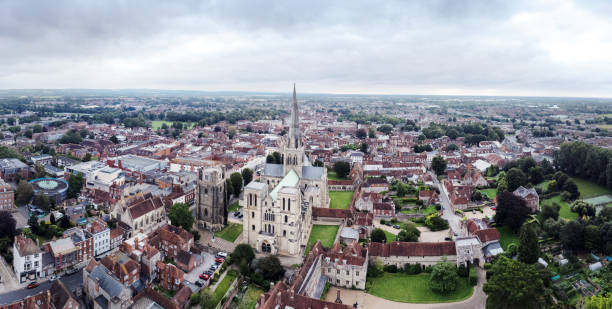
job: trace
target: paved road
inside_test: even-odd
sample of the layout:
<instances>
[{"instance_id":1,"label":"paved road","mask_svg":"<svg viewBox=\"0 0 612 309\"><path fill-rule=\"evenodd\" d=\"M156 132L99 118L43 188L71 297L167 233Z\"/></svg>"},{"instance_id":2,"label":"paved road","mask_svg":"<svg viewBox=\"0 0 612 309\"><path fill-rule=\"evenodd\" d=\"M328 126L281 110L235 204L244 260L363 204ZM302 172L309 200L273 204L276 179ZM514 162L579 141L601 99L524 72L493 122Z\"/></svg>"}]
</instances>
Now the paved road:
<instances>
[{"instance_id":1,"label":"paved road","mask_svg":"<svg viewBox=\"0 0 612 309\"><path fill-rule=\"evenodd\" d=\"M438 180L436 175L431 172L430 173L433 178L434 185L438 186L440 193L440 205L444 208L442 217L447 220L452 231L456 233L461 236L466 236L461 234L465 232L459 227L461 226L459 217L455 215L448 196L442 184Z\"/></svg>"},{"instance_id":2,"label":"paved road","mask_svg":"<svg viewBox=\"0 0 612 309\"><path fill-rule=\"evenodd\" d=\"M0 305L4 305L13 303L17 301L25 298L39 293L48 290L51 286L53 282L45 281L40 284L37 288L31 289L21 289L8 292L2 291L2 294L0 294ZM83 277L82 270L72 275L65 276L60 279L70 290L74 290L82 287L83 284L82 275Z\"/></svg>"}]
</instances>

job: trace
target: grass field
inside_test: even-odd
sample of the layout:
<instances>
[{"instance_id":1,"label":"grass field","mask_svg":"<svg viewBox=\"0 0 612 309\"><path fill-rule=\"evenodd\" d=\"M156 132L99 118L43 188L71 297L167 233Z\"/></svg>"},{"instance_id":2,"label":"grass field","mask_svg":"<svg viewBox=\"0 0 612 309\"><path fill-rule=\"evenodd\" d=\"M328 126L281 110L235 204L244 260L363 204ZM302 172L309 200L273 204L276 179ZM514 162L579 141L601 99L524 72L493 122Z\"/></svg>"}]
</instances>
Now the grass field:
<instances>
[{"instance_id":1,"label":"grass field","mask_svg":"<svg viewBox=\"0 0 612 309\"><path fill-rule=\"evenodd\" d=\"M468 298L473 294L473 289L468 283L466 278L462 278L458 281L457 290L451 294L445 295L438 294L432 291L429 286L429 274L408 275L403 273L384 273L383 276L376 278L367 278L368 282L366 285L367 293L386 299L394 301L410 303L433 303L454 302L463 300Z\"/></svg>"},{"instance_id":2,"label":"grass field","mask_svg":"<svg viewBox=\"0 0 612 309\"><path fill-rule=\"evenodd\" d=\"M351 200L353 196L353 191L330 191L329 194L331 200L330 203L330 208L335 209L348 209L350 205Z\"/></svg>"},{"instance_id":3,"label":"grass field","mask_svg":"<svg viewBox=\"0 0 612 309\"><path fill-rule=\"evenodd\" d=\"M226 240L230 242L234 242L238 236L242 233L243 228L242 224L233 223L229 223L220 231L215 233L215 237L218 237Z\"/></svg>"},{"instance_id":4,"label":"grass field","mask_svg":"<svg viewBox=\"0 0 612 309\"><path fill-rule=\"evenodd\" d=\"M249 289L245 295L240 303L239 308L240 309L254 309L256 304L260 297L263 292L263 290L252 285L250 285Z\"/></svg>"},{"instance_id":5,"label":"grass field","mask_svg":"<svg viewBox=\"0 0 612 309\"><path fill-rule=\"evenodd\" d=\"M239 203L237 200L236 202L228 206L228 211L229 213L238 211L241 207L240 208Z\"/></svg>"},{"instance_id":6,"label":"grass field","mask_svg":"<svg viewBox=\"0 0 612 309\"><path fill-rule=\"evenodd\" d=\"M402 213L414 214L418 214L417 213L426 215L426 216L437 212L435 206L431 205L424 208L419 209L418 207L414 207L411 209L407 209L399 211Z\"/></svg>"},{"instance_id":7,"label":"grass field","mask_svg":"<svg viewBox=\"0 0 612 309\"><path fill-rule=\"evenodd\" d=\"M559 215L560 217L565 219L572 220L578 218L578 214L571 211L568 203L564 201L562 201L560 195L559 195L552 197L552 198L541 201L541 205L551 205L555 203L559 204L561 207L559 211Z\"/></svg>"},{"instance_id":8,"label":"grass field","mask_svg":"<svg viewBox=\"0 0 612 309\"><path fill-rule=\"evenodd\" d=\"M348 178L342 178L338 177L338 176L335 171L328 170L327 176L328 174L328 180L345 180Z\"/></svg>"},{"instance_id":9,"label":"grass field","mask_svg":"<svg viewBox=\"0 0 612 309\"><path fill-rule=\"evenodd\" d=\"M573 179L577 186L580 192L580 198L582 199L591 197L606 194L612 194L612 190L610 190L604 187L584 179L573 177Z\"/></svg>"},{"instance_id":10,"label":"grass field","mask_svg":"<svg viewBox=\"0 0 612 309\"><path fill-rule=\"evenodd\" d=\"M317 240L321 240L323 246L328 247L332 246L339 228L339 226L335 225L313 225L309 238L304 255L307 255L311 247Z\"/></svg>"},{"instance_id":11,"label":"grass field","mask_svg":"<svg viewBox=\"0 0 612 309\"><path fill-rule=\"evenodd\" d=\"M169 127L171 127L173 122L169 121L156 120L152 121L152 127L154 131L159 130L157 129L161 128L164 123ZM189 128L192 128L195 124L196 123L187 123Z\"/></svg>"},{"instance_id":12,"label":"grass field","mask_svg":"<svg viewBox=\"0 0 612 309\"><path fill-rule=\"evenodd\" d=\"M495 198L497 194L497 189L495 188L490 188L488 189L484 189L480 190L482 193L487 195L492 202Z\"/></svg>"},{"instance_id":13,"label":"grass field","mask_svg":"<svg viewBox=\"0 0 612 309\"><path fill-rule=\"evenodd\" d=\"M237 276L236 271L228 270L226 275L223 280L219 283L213 293L213 296L217 305L220 302L232 283L236 278Z\"/></svg>"},{"instance_id":14,"label":"grass field","mask_svg":"<svg viewBox=\"0 0 612 309\"><path fill-rule=\"evenodd\" d=\"M397 237L397 235L392 233L385 230L383 230L386 236L386 243L390 243L391 242L396 241ZM398 234L399 232L401 230L398 230Z\"/></svg>"},{"instance_id":15,"label":"grass field","mask_svg":"<svg viewBox=\"0 0 612 309\"><path fill-rule=\"evenodd\" d=\"M506 250L509 244L514 243L519 244L519 236L513 233L509 228L505 226L500 226L502 227L497 227L497 228L501 235L500 244L503 249Z\"/></svg>"}]
</instances>

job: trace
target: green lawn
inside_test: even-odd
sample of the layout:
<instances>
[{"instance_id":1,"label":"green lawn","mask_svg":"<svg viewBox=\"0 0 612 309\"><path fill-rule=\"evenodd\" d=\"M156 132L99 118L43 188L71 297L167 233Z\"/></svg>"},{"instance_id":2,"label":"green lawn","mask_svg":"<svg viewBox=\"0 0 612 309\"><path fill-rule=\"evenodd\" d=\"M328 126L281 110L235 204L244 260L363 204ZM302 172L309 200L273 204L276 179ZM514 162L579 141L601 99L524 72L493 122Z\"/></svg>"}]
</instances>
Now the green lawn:
<instances>
[{"instance_id":1,"label":"green lawn","mask_svg":"<svg viewBox=\"0 0 612 309\"><path fill-rule=\"evenodd\" d=\"M330 208L335 209L348 209L350 205L351 200L353 196L353 191L330 191L329 194L331 200L330 203Z\"/></svg>"},{"instance_id":2,"label":"green lawn","mask_svg":"<svg viewBox=\"0 0 612 309\"><path fill-rule=\"evenodd\" d=\"M228 206L228 211L229 213L238 211L241 207L240 205L239 207L239 203L237 200L236 202Z\"/></svg>"},{"instance_id":3,"label":"green lawn","mask_svg":"<svg viewBox=\"0 0 612 309\"><path fill-rule=\"evenodd\" d=\"M565 219L572 220L578 218L578 214L570 210L570 207L568 203L564 201L562 201L560 195L558 195L548 199L546 199L540 202L542 206L543 205L551 205L555 203L559 204L561 207L559 211L559 215L560 217Z\"/></svg>"},{"instance_id":4,"label":"green lawn","mask_svg":"<svg viewBox=\"0 0 612 309\"><path fill-rule=\"evenodd\" d=\"M326 247L331 247L333 244L337 233L340 226L334 225L313 225L308 241L305 252L305 257L308 253L310 248L317 240L321 240L322 245Z\"/></svg>"},{"instance_id":5,"label":"green lawn","mask_svg":"<svg viewBox=\"0 0 612 309\"><path fill-rule=\"evenodd\" d=\"M518 246L519 242L519 236L513 233L509 228L505 226L500 226L502 227L497 227L498 231L499 231L501 236L500 243L501 247L505 250L507 250L508 245L512 243L516 243Z\"/></svg>"},{"instance_id":6,"label":"green lawn","mask_svg":"<svg viewBox=\"0 0 612 309\"><path fill-rule=\"evenodd\" d=\"M610 190L604 187L584 179L574 177L572 178L578 187L580 194L580 198L582 199L600 195L607 194L612 194L612 190Z\"/></svg>"},{"instance_id":7,"label":"green lawn","mask_svg":"<svg viewBox=\"0 0 612 309\"><path fill-rule=\"evenodd\" d=\"M335 171L328 170L327 177L328 175L328 180L346 180L349 178L342 178L338 177L338 176Z\"/></svg>"},{"instance_id":8,"label":"green lawn","mask_svg":"<svg viewBox=\"0 0 612 309\"><path fill-rule=\"evenodd\" d=\"M418 206L410 209L404 209L399 212L403 213L412 214L417 214L417 213L426 215L426 216L437 212L435 206L431 205L424 208L420 209L419 210Z\"/></svg>"},{"instance_id":9,"label":"green lawn","mask_svg":"<svg viewBox=\"0 0 612 309\"><path fill-rule=\"evenodd\" d=\"M386 242L389 243L397 240L397 235L392 233L385 230L383 230L386 236ZM399 232L401 230L398 230L398 234Z\"/></svg>"},{"instance_id":10,"label":"green lawn","mask_svg":"<svg viewBox=\"0 0 612 309\"><path fill-rule=\"evenodd\" d=\"M488 188L490 189L484 189L480 190L484 195L485 193L492 202L495 198L497 194L497 189L495 188Z\"/></svg>"},{"instance_id":11,"label":"green lawn","mask_svg":"<svg viewBox=\"0 0 612 309\"><path fill-rule=\"evenodd\" d=\"M239 306L239 309L254 309L257 302L262 294L263 294L263 290L252 285L251 286L250 284L249 289L245 295L244 296Z\"/></svg>"},{"instance_id":12,"label":"green lawn","mask_svg":"<svg viewBox=\"0 0 612 309\"><path fill-rule=\"evenodd\" d=\"M237 276L236 271L228 270L226 275L223 280L219 283L213 293L213 296L217 305L220 302L232 283L236 278Z\"/></svg>"},{"instance_id":13,"label":"green lawn","mask_svg":"<svg viewBox=\"0 0 612 309\"><path fill-rule=\"evenodd\" d=\"M173 122L171 121L154 120L153 122L152 120L152 127L154 131L159 130L157 129L161 128L164 123L170 128L172 126ZM196 123L187 123L189 128L192 128L195 124Z\"/></svg>"},{"instance_id":14,"label":"green lawn","mask_svg":"<svg viewBox=\"0 0 612 309\"><path fill-rule=\"evenodd\" d=\"M402 273L384 273L383 276L376 278L368 278L367 293L386 299L394 301L410 303L435 303L454 302L464 300L470 297L473 293L473 289L468 283L467 278L459 278L457 289L454 293L446 295L441 295L432 291L429 286L429 280L430 274L409 275Z\"/></svg>"},{"instance_id":15,"label":"green lawn","mask_svg":"<svg viewBox=\"0 0 612 309\"><path fill-rule=\"evenodd\" d=\"M230 242L234 242L238 236L242 233L243 228L242 224L233 223L229 223L220 231L215 233L215 237L218 237L226 240Z\"/></svg>"}]
</instances>

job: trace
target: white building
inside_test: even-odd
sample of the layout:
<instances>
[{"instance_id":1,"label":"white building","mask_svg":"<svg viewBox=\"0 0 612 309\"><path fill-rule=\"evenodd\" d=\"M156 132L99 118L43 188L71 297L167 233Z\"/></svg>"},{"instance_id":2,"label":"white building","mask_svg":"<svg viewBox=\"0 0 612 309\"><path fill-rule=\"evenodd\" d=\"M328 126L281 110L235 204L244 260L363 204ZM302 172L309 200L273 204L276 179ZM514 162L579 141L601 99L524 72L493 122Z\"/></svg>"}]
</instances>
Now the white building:
<instances>
[{"instance_id":1,"label":"white building","mask_svg":"<svg viewBox=\"0 0 612 309\"><path fill-rule=\"evenodd\" d=\"M28 280L34 280L39 277L44 276L42 272L42 252L33 240L18 234L15 238L13 249L13 268L20 283L26 282Z\"/></svg>"},{"instance_id":2,"label":"white building","mask_svg":"<svg viewBox=\"0 0 612 309\"><path fill-rule=\"evenodd\" d=\"M94 242L94 256L97 256L110 250L110 245L111 241L110 234L110 230L104 222L100 220L96 220L88 227L90 232L93 236Z\"/></svg>"}]
</instances>

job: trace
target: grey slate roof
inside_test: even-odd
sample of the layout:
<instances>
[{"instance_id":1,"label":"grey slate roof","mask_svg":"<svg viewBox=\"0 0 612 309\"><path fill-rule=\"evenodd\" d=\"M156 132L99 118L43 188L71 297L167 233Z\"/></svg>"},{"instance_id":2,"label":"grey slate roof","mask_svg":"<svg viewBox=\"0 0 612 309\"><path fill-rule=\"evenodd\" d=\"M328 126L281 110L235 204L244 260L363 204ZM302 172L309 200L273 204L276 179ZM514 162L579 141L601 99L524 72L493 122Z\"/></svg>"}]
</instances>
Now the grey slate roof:
<instances>
[{"instance_id":1,"label":"grey slate roof","mask_svg":"<svg viewBox=\"0 0 612 309\"><path fill-rule=\"evenodd\" d=\"M302 169L302 178L306 179L307 180L319 180L321 179L323 175L324 169L323 167L307 166L303 166Z\"/></svg>"},{"instance_id":2,"label":"grey slate roof","mask_svg":"<svg viewBox=\"0 0 612 309\"><path fill-rule=\"evenodd\" d=\"M283 164L274 164L266 163L263 173L264 176L279 177L284 177Z\"/></svg>"},{"instance_id":3,"label":"grey slate roof","mask_svg":"<svg viewBox=\"0 0 612 309\"><path fill-rule=\"evenodd\" d=\"M111 298L115 297L119 297L123 289L123 285L119 281L119 280L113 277L110 272L106 267L102 265L97 265L88 276L94 281L99 280L100 288L107 292Z\"/></svg>"}]
</instances>

